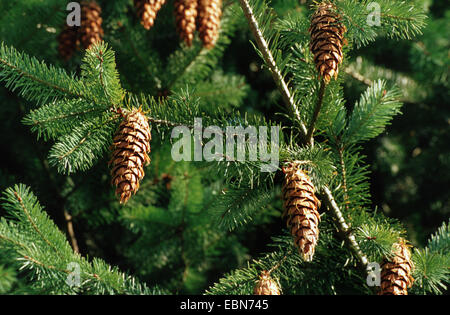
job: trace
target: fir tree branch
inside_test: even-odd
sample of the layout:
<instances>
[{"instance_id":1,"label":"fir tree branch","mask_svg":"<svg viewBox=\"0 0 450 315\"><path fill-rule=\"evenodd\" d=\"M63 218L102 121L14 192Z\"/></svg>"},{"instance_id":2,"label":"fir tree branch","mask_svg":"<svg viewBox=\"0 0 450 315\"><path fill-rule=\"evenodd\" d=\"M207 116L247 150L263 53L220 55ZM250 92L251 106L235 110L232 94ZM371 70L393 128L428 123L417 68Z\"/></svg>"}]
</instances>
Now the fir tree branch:
<instances>
[{"instance_id":1,"label":"fir tree branch","mask_svg":"<svg viewBox=\"0 0 450 315\"><path fill-rule=\"evenodd\" d=\"M323 189L325 199L327 203L329 209L336 220L340 233L345 236L345 239L349 247L353 253L358 259L358 263L362 270L367 271L368 260L365 254L361 250L356 240L344 218L343 215L332 194L328 187L324 186Z\"/></svg>"},{"instance_id":2,"label":"fir tree branch","mask_svg":"<svg viewBox=\"0 0 450 315\"><path fill-rule=\"evenodd\" d=\"M8 222L4 219L0 220L0 241L8 243L17 259L24 261L20 269L28 268L35 280L31 284L52 293L67 294L82 292L97 294L157 294L162 292L156 289L152 292L144 285L138 283L135 279L120 272L117 268L113 268L102 261L94 258L91 262L74 252L68 243L66 238L47 215L32 192L25 185L17 185L6 190L2 197L3 207L11 217L16 218L17 222ZM76 263L80 269L80 281L79 286L72 286L67 283L66 275L73 273L65 268L70 263ZM47 236L42 243L42 233ZM27 209L27 214L23 215L23 209ZM58 255L54 255L55 248Z\"/></svg>"},{"instance_id":3,"label":"fir tree branch","mask_svg":"<svg viewBox=\"0 0 450 315\"><path fill-rule=\"evenodd\" d=\"M111 141L114 130L114 124L118 117L107 112L105 115L94 120L86 122L73 130L72 133L64 135L54 144L49 153L49 161L51 166L56 166L59 172L65 174L69 174L81 170L88 170L107 148Z\"/></svg>"},{"instance_id":4,"label":"fir tree branch","mask_svg":"<svg viewBox=\"0 0 450 315\"><path fill-rule=\"evenodd\" d=\"M291 114L295 115L300 124L302 135L306 144L313 147L314 143L312 133L316 121L322 105L325 86L324 80L322 80L317 102L309 130L308 131L303 123L294 100L291 95L288 87L283 78L282 74L278 69L267 43L265 40L248 0L240 0L241 8L242 8L250 26L250 28L255 38L259 49L272 74L274 80L282 95L286 105L290 108ZM323 189L327 198L332 214L336 218L340 232L344 235L347 242L350 248L358 258L359 263L363 270L367 272L366 268L367 264L367 258L361 251L355 237L351 234L348 226L341 212L328 188L324 185Z\"/></svg>"},{"instance_id":5,"label":"fir tree branch","mask_svg":"<svg viewBox=\"0 0 450 315\"><path fill-rule=\"evenodd\" d=\"M115 54L113 50L109 48L105 42L102 41L97 43L87 50L83 59L82 70L81 74L83 79L87 82L86 85L90 90L94 97L98 99L96 103L101 103L116 107L119 106L123 99L124 95L119 78L119 74L116 69Z\"/></svg>"},{"instance_id":6,"label":"fir tree branch","mask_svg":"<svg viewBox=\"0 0 450 315\"><path fill-rule=\"evenodd\" d=\"M385 81L379 80L369 87L361 96L360 100L356 103L353 111L349 118L347 129L344 132L342 138L343 143L347 144L353 144L376 137L384 130L386 125L390 123L394 115L399 113L402 104L399 100L400 94L397 88L387 89Z\"/></svg>"},{"instance_id":7,"label":"fir tree branch","mask_svg":"<svg viewBox=\"0 0 450 315\"><path fill-rule=\"evenodd\" d=\"M354 79L368 86L371 86L373 82L369 79L365 77L360 73L355 71L349 67L345 67L344 70L345 73L349 75Z\"/></svg>"},{"instance_id":8,"label":"fir tree branch","mask_svg":"<svg viewBox=\"0 0 450 315\"><path fill-rule=\"evenodd\" d=\"M49 100L53 101L57 99L66 98L82 98L90 100L82 91L85 87L83 83L73 77L73 75L68 75L64 70L49 66L39 61L35 58L19 52L13 48L9 47L2 43L0 50L0 81L5 81L8 89L14 90L19 89L22 96L28 100L33 100L40 104L46 103Z\"/></svg>"},{"instance_id":9,"label":"fir tree branch","mask_svg":"<svg viewBox=\"0 0 450 315\"><path fill-rule=\"evenodd\" d=\"M339 160L341 168L342 181L342 185L344 192L344 201L346 210L350 209L349 208L349 199L347 183L347 173L344 159L343 154L344 149L343 148L339 143L338 145L340 146L338 148Z\"/></svg>"},{"instance_id":10,"label":"fir tree branch","mask_svg":"<svg viewBox=\"0 0 450 315\"><path fill-rule=\"evenodd\" d=\"M33 228L36 232L42 239L46 243L52 248L59 257L62 257L61 254L55 246L55 245L50 242L44 235L37 226L33 219L32 219L28 210L24 203L22 198L17 191L13 191L15 197L19 203L22 210L25 214L29 222L32 226Z\"/></svg>"},{"instance_id":11,"label":"fir tree branch","mask_svg":"<svg viewBox=\"0 0 450 315\"><path fill-rule=\"evenodd\" d=\"M317 101L309 128L308 128L306 136L306 143L308 143L312 144L313 142L313 137L314 127L320 112L323 103L323 99L325 91L326 85L327 85L324 79L322 77L320 84L320 88L318 93L318 97Z\"/></svg>"},{"instance_id":12,"label":"fir tree branch","mask_svg":"<svg viewBox=\"0 0 450 315\"><path fill-rule=\"evenodd\" d=\"M285 81L281 72L278 68L267 43L259 26L258 22L248 1L249 0L239 0L240 4L256 42L265 62L268 67L277 86L288 109L297 119L304 137L307 135L307 130L301 119L298 107Z\"/></svg>"}]
</instances>

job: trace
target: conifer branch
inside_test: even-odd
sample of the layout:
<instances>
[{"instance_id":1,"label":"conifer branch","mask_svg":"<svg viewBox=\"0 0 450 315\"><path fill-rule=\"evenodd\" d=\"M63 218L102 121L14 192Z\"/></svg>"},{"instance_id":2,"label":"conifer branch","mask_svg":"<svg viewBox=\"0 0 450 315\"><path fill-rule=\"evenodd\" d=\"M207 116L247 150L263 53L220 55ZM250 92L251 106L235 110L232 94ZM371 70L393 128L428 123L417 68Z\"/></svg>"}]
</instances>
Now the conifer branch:
<instances>
[{"instance_id":1,"label":"conifer branch","mask_svg":"<svg viewBox=\"0 0 450 315\"><path fill-rule=\"evenodd\" d=\"M349 67L345 67L344 70L345 73L349 75L354 79L368 86L371 86L373 82L369 79L365 77L361 74L358 72L354 71Z\"/></svg>"},{"instance_id":2,"label":"conifer branch","mask_svg":"<svg viewBox=\"0 0 450 315\"><path fill-rule=\"evenodd\" d=\"M323 189L324 194L328 207L332 214L335 219L338 226L339 232L345 235L345 239L349 247L353 253L358 259L358 263L362 270L367 271L368 260L365 254L361 250L357 241L350 228L346 222L344 217L331 192L328 187L324 186Z\"/></svg>"},{"instance_id":3,"label":"conifer branch","mask_svg":"<svg viewBox=\"0 0 450 315\"><path fill-rule=\"evenodd\" d=\"M303 123L294 100L290 93L289 89L282 76L277 66L266 41L258 24L248 0L239 0L242 8L247 19L251 30L256 40L259 49L265 62L268 66L274 80L282 95L286 105L291 109L291 113L296 116L300 124L305 143L310 146L314 146L313 135L313 130L323 103L323 100L326 84L322 79L320 87L317 101L312 120L308 130ZM328 188L324 186L324 190L333 215L336 219L338 223L338 227L340 231L344 236L350 248L356 255L362 268L366 271L367 259L360 249L355 237L350 232L350 230L341 212Z\"/></svg>"},{"instance_id":4,"label":"conifer branch","mask_svg":"<svg viewBox=\"0 0 450 315\"><path fill-rule=\"evenodd\" d=\"M344 159L343 154L343 147L341 146L339 146L338 150L339 156L339 160L341 168L342 181L342 185L344 192L344 201L346 210L350 209L349 208L349 199L347 183L347 173Z\"/></svg>"},{"instance_id":5,"label":"conifer branch","mask_svg":"<svg viewBox=\"0 0 450 315\"><path fill-rule=\"evenodd\" d=\"M32 226L32 227L35 231L42 239L46 243L51 247L60 258L62 257L60 252L58 250L44 235L37 226L33 219L32 219L28 210L24 203L22 198L17 191L14 191L14 195L15 197L19 203L22 210L25 214L27 218L27 219Z\"/></svg>"},{"instance_id":6,"label":"conifer branch","mask_svg":"<svg viewBox=\"0 0 450 315\"><path fill-rule=\"evenodd\" d=\"M56 90L65 94L72 97L81 97L83 96L79 94L69 90L63 87L48 81L39 78L31 73L16 66L8 62L7 60L0 57L0 62L3 66L1 67L6 68L8 68L13 71L18 73L19 77L22 77L27 78L41 85L47 86L51 89Z\"/></svg>"},{"instance_id":7,"label":"conifer branch","mask_svg":"<svg viewBox=\"0 0 450 315\"><path fill-rule=\"evenodd\" d=\"M313 138L314 127L316 123L323 103L323 99L325 91L326 85L327 85L324 79L322 78L320 83L320 87L319 89L317 102L314 111L310 125L307 131L306 138L306 142L312 144Z\"/></svg>"},{"instance_id":8,"label":"conifer branch","mask_svg":"<svg viewBox=\"0 0 450 315\"><path fill-rule=\"evenodd\" d=\"M303 138L307 136L307 131L305 126L302 121L298 107L285 81L281 72L278 68L272 54L259 26L258 22L248 1L246 0L239 0L240 4L256 42L265 62L268 67L277 86L288 109L297 119L300 126Z\"/></svg>"}]
</instances>

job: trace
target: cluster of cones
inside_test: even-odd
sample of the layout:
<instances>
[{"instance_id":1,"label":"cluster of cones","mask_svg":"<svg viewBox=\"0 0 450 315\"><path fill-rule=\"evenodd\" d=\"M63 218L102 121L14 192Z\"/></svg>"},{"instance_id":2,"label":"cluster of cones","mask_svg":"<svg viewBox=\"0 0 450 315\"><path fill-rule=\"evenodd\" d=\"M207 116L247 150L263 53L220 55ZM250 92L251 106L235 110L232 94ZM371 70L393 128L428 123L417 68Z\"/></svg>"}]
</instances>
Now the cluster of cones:
<instances>
[{"instance_id":1,"label":"cluster of cones","mask_svg":"<svg viewBox=\"0 0 450 315\"><path fill-rule=\"evenodd\" d=\"M181 38L188 46L192 45L195 33L197 30L204 47L209 49L213 48L219 36L220 23L222 14L222 0L176 0L174 4L177 30ZM88 49L93 44L103 39L104 32L102 26L101 7L94 1L86 1L81 3L81 26L70 26L66 24L58 37L58 51L61 58L67 61L72 57L76 50L81 48ZM134 0L137 15L138 15L142 25L148 30L153 26L158 12L167 0Z\"/></svg>"},{"instance_id":2,"label":"cluster of cones","mask_svg":"<svg viewBox=\"0 0 450 315\"><path fill-rule=\"evenodd\" d=\"M213 48L219 36L219 31L222 12L222 0L175 0L174 4L175 8L175 15L177 30L181 39L190 47L193 41L196 29L198 31L199 37L202 41L205 48ZM142 25L148 30L153 26L158 12L167 0L134 0L134 4Z\"/></svg>"},{"instance_id":3,"label":"cluster of cones","mask_svg":"<svg viewBox=\"0 0 450 315\"><path fill-rule=\"evenodd\" d=\"M149 155L151 135L148 120L139 108L125 114L113 141L111 164L112 183L116 186L116 193L121 203L126 203L139 188L139 184L144 176L144 168L150 161ZM284 179L282 190L283 203L285 211L284 215L298 251L305 261L312 261L319 236L320 215L319 210L321 204L315 193L315 187L306 172L302 170L302 161L293 161L283 166ZM331 3L321 3L313 15L310 28L311 38L310 46L319 75L327 83L338 75L338 67L343 58L342 47L345 43L343 35L347 31ZM175 0L176 23L180 36L188 46L192 44L195 32L197 29L205 47L212 48L218 37L221 12L221 0ZM60 36L60 55L67 60L79 45L88 48L103 37L101 9L95 2L83 2L82 7L82 20L80 28L66 27ZM394 245L393 257L384 261L382 266L380 294L405 295L413 280L411 274L413 267L409 247L402 241ZM134 3L142 24L147 30L153 26L158 11L166 0L135 0ZM254 289L254 295L280 295L281 291L277 282L273 279L268 271L263 271Z\"/></svg>"}]
</instances>

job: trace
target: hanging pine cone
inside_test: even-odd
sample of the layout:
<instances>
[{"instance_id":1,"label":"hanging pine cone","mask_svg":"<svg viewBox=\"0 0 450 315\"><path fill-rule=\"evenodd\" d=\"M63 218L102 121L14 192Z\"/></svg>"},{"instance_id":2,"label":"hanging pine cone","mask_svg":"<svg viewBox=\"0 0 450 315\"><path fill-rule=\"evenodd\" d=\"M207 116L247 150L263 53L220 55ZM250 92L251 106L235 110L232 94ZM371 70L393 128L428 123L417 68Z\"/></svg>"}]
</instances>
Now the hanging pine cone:
<instances>
[{"instance_id":1,"label":"hanging pine cone","mask_svg":"<svg viewBox=\"0 0 450 315\"><path fill-rule=\"evenodd\" d=\"M175 6L175 14L177 29L181 39L189 46L191 46L196 28L197 6L197 0L176 0L174 4Z\"/></svg>"},{"instance_id":2,"label":"hanging pine cone","mask_svg":"<svg viewBox=\"0 0 450 315\"><path fill-rule=\"evenodd\" d=\"M204 47L210 49L214 46L219 36L220 23L221 19L222 11L222 0L199 0L197 26L199 33L200 39L202 40Z\"/></svg>"},{"instance_id":3,"label":"hanging pine cone","mask_svg":"<svg viewBox=\"0 0 450 315\"><path fill-rule=\"evenodd\" d=\"M144 28L148 30L153 26L158 12L164 4L165 4L166 0L134 0L134 5L136 9L137 14Z\"/></svg>"},{"instance_id":4,"label":"hanging pine cone","mask_svg":"<svg viewBox=\"0 0 450 315\"><path fill-rule=\"evenodd\" d=\"M300 253L306 261L311 261L313 257L319 234L319 230L318 225L320 221L320 216L318 210L320 207L320 202L316 197L314 191L315 189L308 175L300 169L301 161L295 161L283 168L285 177L282 189L283 191L283 198L285 211L283 216L287 217L287 226L289 227L294 238L295 243L298 248Z\"/></svg>"},{"instance_id":5,"label":"hanging pine cone","mask_svg":"<svg viewBox=\"0 0 450 315\"><path fill-rule=\"evenodd\" d=\"M281 295L281 292L279 287L275 280L271 277L269 272L267 271L262 271L259 280L255 286L254 291L254 295Z\"/></svg>"},{"instance_id":6,"label":"hanging pine cone","mask_svg":"<svg viewBox=\"0 0 450 315\"><path fill-rule=\"evenodd\" d=\"M60 57L66 61L70 59L76 50L77 46L77 41L78 27L74 26L69 26L66 24L64 28L61 32L58 37L58 52Z\"/></svg>"},{"instance_id":7,"label":"hanging pine cone","mask_svg":"<svg viewBox=\"0 0 450 315\"><path fill-rule=\"evenodd\" d=\"M314 61L320 76L324 78L325 82L328 83L332 77L337 78L339 65L343 59L342 48L346 43L344 36L346 28L340 21L340 16L336 13L334 5L329 3L321 3L311 19L311 24L309 30L311 37L310 48L314 56Z\"/></svg>"},{"instance_id":8,"label":"hanging pine cone","mask_svg":"<svg viewBox=\"0 0 450 315\"><path fill-rule=\"evenodd\" d=\"M411 275L413 268L413 264L411 260L411 254L408 246L403 239L393 245L393 258L385 260L382 265L381 278L381 283L379 295L407 295L408 293L407 289L411 286L414 280Z\"/></svg>"},{"instance_id":9,"label":"hanging pine cone","mask_svg":"<svg viewBox=\"0 0 450 315\"><path fill-rule=\"evenodd\" d=\"M148 154L150 151L150 142L151 138L150 127L147 119L140 109L135 109L126 115L124 119L121 123L113 141L113 150L112 157L109 163L112 165L111 175L112 177L112 182L116 187L116 193L121 203L127 202L131 195L136 193L139 187L139 182L144 176L144 166L151 162Z\"/></svg>"},{"instance_id":10,"label":"hanging pine cone","mask_svg":"<svg viewBox=\"0 0 450 315\"><path fill-rule=\"evenodd\" d=\"M99 5L94 1L88 2L82 2L81 7L81 24L79 32L80 43L84 49L88 49L94 44L102 40L104 34L102 26L101 9Z\"/></svg>"}]
</instances>

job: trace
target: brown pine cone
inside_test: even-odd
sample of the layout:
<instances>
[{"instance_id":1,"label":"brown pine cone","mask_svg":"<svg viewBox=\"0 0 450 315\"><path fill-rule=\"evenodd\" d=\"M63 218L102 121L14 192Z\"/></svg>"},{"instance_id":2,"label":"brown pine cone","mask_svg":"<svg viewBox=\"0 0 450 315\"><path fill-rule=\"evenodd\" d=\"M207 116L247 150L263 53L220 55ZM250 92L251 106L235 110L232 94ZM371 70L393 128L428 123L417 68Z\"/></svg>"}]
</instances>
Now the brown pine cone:
<instances>
[{"instance_id":1,"label":"brown pine cone","mask_svg":"<svg viewBox=\"0 0 450 315\"><path fill-rule=\"evenodd\" d=\"M255 286L254 289L254 295L281 295L281 292L279 287L275 280L273 280L268 271L262 271L259 280Z\"/></svg>"},{"instance_id":2,"label":"brown pine cone","mask_svg":"<svg viewBox=\"0 0 450 315\"><path fill-rule=\"evenodd\" d=\"M112 178L112 182L116 187L116 195L119 197L120 203L126 203L131 196L137 192L140 180L144 177L144 166L151 162L148 154L150 151L150 144L151 136L150 127L147 119L140 109L135 109L127 114L121 123L113 141L113 150L112 157L109 163L112 167L111 174Z\"/></svg>"},{"instance_id":3,"label":"brown pine cone","mask_svg":"<svg viewBox=\"0 0 450 315\"><path fill-rule=\"evenodd\" d=\"M203 42L203 46L209 49L213 48L219 36L220 24L222 13L222 0L199 0L198 11L197 26L199 33L200 38Z\"/></svg>"},{"instance_id":4,"label":"brown pine cone","mask_svg":"<svg viewBox=\"0 0 450 315\"><path fill-rule=\"evenodd\" d=\"M73 55L76 50L77 46L77 41L78 27L74 26L69 26L66 24L64 28L61 32L58 37L58 52L60 57L66 61L70 59Z\"/></svg>"},{"instance_id":5,"label":"brown pine cone","mask_svg":"<svg viewBox=\"0 0 450 315\"><path fill-rule=\"evenodd\" d=\"M175 14L177 30L179 34L181 39L185 41L188 46L191 46L196 28L197 8L197 0L176 0L174 4L175 6Z\"/></svg>"},{"instance_id":6,"label":"brown pine cone","mask_svg":"<svg viewBox=\"0 0 450 315\"><path fill-rule=\"evenodd\" d=\"M315 189L308 175L300 169L301 161L295 161L283 168L285 178L282 189L283 193L283 199L285 211L283 216L287 217L287 225L290 229L299 252L306 261L312 261L319 235L319 230L318 226L320 221L320 216L318 210L320 207L320 202L315 195Z\"/></svg>"},{"instance_id":7,"label":"brown pine cone","mask_svg":"<svg viewBox=\"0 0 450 315\"><path fill-rule=\"evenodd\" d=\"M158 12L164 4L165 4L166 0L134 0L134 5L136 9L137 14L144 28L148 30L153 26Z\"/></svg>"},{"instance_id":8,"label":"brown pine cone","mask_svg":"<svg viewBox=\"0 0 450 315\"><path fill-rule=\"evenodd\" d=\"M412 271L414 267L411 258L411 254L409 249L409 245L407 245L405 240L402 239L393 245L393 258L385 260L381 267L381 283L379 295L408 295L407 289L412 286L414 280L412 277Z\"/></svg>"},{"instance_id":9,"label":"brown pine cone","mask_svg":"<svg viewBox=\"0 0 450 315\"><path fill-rule=\"evenodd\" d=\"M311 37L310 47L311 51L314 55L314 61L320 77L323 77L326 83L330 81L332 77L337 78L339 65L343 59L342 48L346 43L344 36L346 28L340 21L340 16L336 13L335 6L329 3L321 3L311 19L311 24L309 30Z\"/></svg>"},{"instance_id":10,"label":"brown pine cone","mask_svg":"<svg viewBox=\"0 0 450 315\"><path fill-rule=\"evenodd\" d=\"M101 9L99 5L94 1L88 2L81 2L81 25L79 31L79 37L80 43L84 49L88 49L94 44L102 40L104 34L102 26Z\"/></svg>"}]
</instances>

